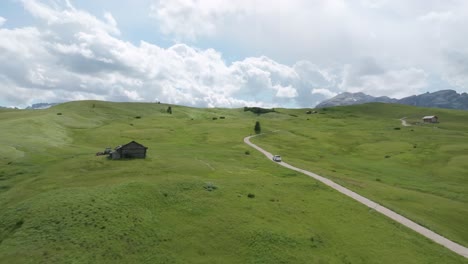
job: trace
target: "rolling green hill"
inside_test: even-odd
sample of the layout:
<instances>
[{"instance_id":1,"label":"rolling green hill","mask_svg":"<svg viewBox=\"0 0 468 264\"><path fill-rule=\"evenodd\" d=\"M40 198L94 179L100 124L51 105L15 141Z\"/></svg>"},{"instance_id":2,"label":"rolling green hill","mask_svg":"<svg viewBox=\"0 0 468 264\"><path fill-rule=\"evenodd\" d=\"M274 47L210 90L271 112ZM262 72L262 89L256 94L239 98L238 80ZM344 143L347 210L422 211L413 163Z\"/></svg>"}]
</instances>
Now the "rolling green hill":
<instances>
[{"instance_id":1,"label":"rolling green hill","mask_svg":"<svg viewBox=\"0 0 468 264\"><path fill-rule=\"evenodd\" d=\"M279 109L275 112L258 115L238 109L202 109L172 106L173 115L166 113L167 105L144 103L116 103L92 101L83 101L62 104L43 110L0 109L0 263L468 263L465 259L303 175L292 172L269 161L242 142L242 138L252 133L255 121L260 121L264 132L280 130L254 139L259 145L282 156L290 163L322 174L405 215L462 244L468 244L468 231L463 224L467 216L467 129L468 112L426 109L395 105L372 104L360 106L331 108L309 116L302 110ZM148 147L148 157L143 160L110 160L94 154L109 146L124 144L134 139ZM401 127L398 119L405 116L412 122L427 114L439 114L441 124Z\"/></svg>"},{"instance_id":2,"label":"rolling green hill","mask_svg":"<svg viewBox=\"0 0 468 264\"><path fill-rule=\"evenodd\" d=\"M304 118L296 118L287 129L255 139L257 143L276 153L281 153L288 158L288 162L302 168L316 172L384 205L453 240L468 246L468 231L466 219L468 212L468 112L428 108L417 108L400 105L390 105L378 103L326 109L318 115L312 116L305 123ZM429 114L439 116L440 124L421 124L421 117ZM410 126L401 126L400 117L405 117ZM267 126L281 129L272 123Z\"/></svg>"}]
</instances>

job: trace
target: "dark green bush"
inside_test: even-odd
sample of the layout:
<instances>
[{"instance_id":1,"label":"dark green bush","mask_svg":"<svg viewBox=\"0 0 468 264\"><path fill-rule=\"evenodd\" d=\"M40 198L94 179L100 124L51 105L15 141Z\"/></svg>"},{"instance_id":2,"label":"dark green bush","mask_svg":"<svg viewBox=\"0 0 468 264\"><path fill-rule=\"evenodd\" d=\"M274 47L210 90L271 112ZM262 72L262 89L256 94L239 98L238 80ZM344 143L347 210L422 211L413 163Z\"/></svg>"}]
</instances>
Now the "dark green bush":
<instances>
[{"instance_id":1,"label":"dark green bush","mask_svg":"<svg viewBox=\"0 0 468 264\"><path fill-rule=\"evenodd\" d=\"M205 186L204 187L205 190L210 191L210 192L215 190L219 188L216 186L211 182L207 182Z\"/></svg>"}]
</instances>

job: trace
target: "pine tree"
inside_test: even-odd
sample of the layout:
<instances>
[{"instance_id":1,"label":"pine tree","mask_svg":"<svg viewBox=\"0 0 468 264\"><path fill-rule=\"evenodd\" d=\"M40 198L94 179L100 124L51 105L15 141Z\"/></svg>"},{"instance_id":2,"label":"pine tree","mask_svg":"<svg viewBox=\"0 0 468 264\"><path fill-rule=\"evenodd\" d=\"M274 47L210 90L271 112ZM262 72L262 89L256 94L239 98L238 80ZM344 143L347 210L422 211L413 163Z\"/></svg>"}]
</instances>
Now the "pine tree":
<instances>
[{"instance_id":1,"label":"pine tree","mask_svg":"<svg viewBox=\"0 0 468 264\"><path fill-rule=\"evenodd\" d=\"M172 109L170 105L167 109L167 113L172 114Z\"/></svg>"},{"instance_id":2,"label":"pine tree","mask_svg":"<svg viewBox=\"0 0 468 264\"><path fill-rule=\"evenodd\" d=\"M256 134L260 134L261 133L261 129L260 122L258 121L256 121L255 125L254 130Z\"/></svg>"}]
</instances>

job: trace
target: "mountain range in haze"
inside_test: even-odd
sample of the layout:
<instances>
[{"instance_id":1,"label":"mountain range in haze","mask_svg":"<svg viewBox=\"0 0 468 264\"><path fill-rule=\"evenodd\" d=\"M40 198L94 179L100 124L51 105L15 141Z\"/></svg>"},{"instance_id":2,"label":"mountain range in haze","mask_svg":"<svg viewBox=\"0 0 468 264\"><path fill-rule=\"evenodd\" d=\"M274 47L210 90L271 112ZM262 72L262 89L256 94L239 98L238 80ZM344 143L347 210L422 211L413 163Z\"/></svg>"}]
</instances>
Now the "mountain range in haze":
<instances>
[{"instance_id":1,"label":"mountain range in haze","mask_svg":"<svg viewBox=\"0 0 468 264\"><path fill-rule=\"evenodd\" d=\"M403 104L422 107L439 108L455 109L468 110L468 93L462 93L460 94L453 90L441 90L431 93L427 92L419 95L415 95L399 99L392 98L385 96L376 97L362 93L363 92L354 93L344 92L332 98L325 100L318 104L315 108L320 108L337 106L354 105L374 102ZM58 104L56 103L38 103L27 107L26 109L45 109ZM0 108L7 108L1 106Z\"/></svg>"},{"instance_id":2,"label":"mountain range in haze","mask_svg":"<svg viewBox=\"0 0 468 264\"><path fill-rule=\"evenodd\" d=\"M320 108L338 106L361 104L373 102L391 103L395 103L415 106L424 107L456 109L468 110L468 93L462 93L460 94L453 90L442 90L430 93L428 92L423 94L410 96L400 99L389 98L388 96L374 97L361 92L355 93L344 92L334 97L321 102L315 108Z\"/></svg>"},{"instance_id":3,"label":"mountain range in haze","mask_svg":"<svg viewBox=\"0 0 468 264\"><path fill-rule=\"evenodd\" d=\"M27 107L26 109L36 109L34 110L42 109L46 109L51 107L55 105L57 105L57 103L35 103L37 104L32 104L32 105Z\"/></svg>"}]
</instances>

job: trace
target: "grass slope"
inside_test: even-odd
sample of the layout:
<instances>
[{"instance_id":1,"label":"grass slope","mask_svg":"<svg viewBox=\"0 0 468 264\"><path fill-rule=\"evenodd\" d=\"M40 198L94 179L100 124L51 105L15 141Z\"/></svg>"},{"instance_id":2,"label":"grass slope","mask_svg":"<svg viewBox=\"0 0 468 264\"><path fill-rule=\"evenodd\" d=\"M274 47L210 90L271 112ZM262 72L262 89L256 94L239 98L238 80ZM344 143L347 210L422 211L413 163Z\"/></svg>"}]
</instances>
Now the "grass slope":
<instances>
[{"instance_id":1,"label":"grass slope","mask_svg":"<svg viewBox=\"0 0 468 264\"><path fill-rule=\"evenodd\" d=\"M270 113L260 116L237 109L200 109L172 106L172 116L165 112L168 105L83 101L63 104L45 110L29 111L0 110L0 263L7 263L468 263L465 259L310 179L269 162L263 156L244 145L242 138L252 132L255 121L260 120L264 130L286 128L292 132L271 135L258 139L261 144L276 150L299 165L307 165L310 161L288 149L294 147L300 152L296 134L312 125L317 130L319 122L330 126L336 123L331 112L314 121L299 116L300 111L280 110L286 113ZM148 158L144 160L111 161L93 154L107 147L122 144L135 140L149 147ZM382 175L380 182L368 181L393 190L397 186L385 183L392 177ZM330 158L322 167L324 172L333 164ZM306 146L314 139L307 138L300 143ZM279 138L292 145L278 144ZM444 182L449 186L453 179L448 177ZM213 185L217 187L214 191L206 191ZM339 149L330 141L327 146ZM222 115L225 119L212 120ZM363 180L356 176L356 183Z\"/></svg>"},{"instance_id":2,"label":"grass slope","mask_svg":"<svg viewBox=\"0 0 468 264\"><path fill-rule=\"evenodd\" d=\"M261 145L272 152L284 154L287 161L302 168L311 170L329 178L404 215L417 222L455 241L468 246L468 230L466 220L468 216L468 112L439 109L418 108L400 105L378 104L367 104L355 106L330 108L316 115L306 115L301 111L284 111L299 117L279 126L274 123L266 123L267 126L282 129L279 133L269 134L254 140ZM438 115L441 122L437 124L420 124L420 117L430 114ZM410 127L402 127L400 121L401 117L407 117Z\"/></svg>"}]
</instances>

